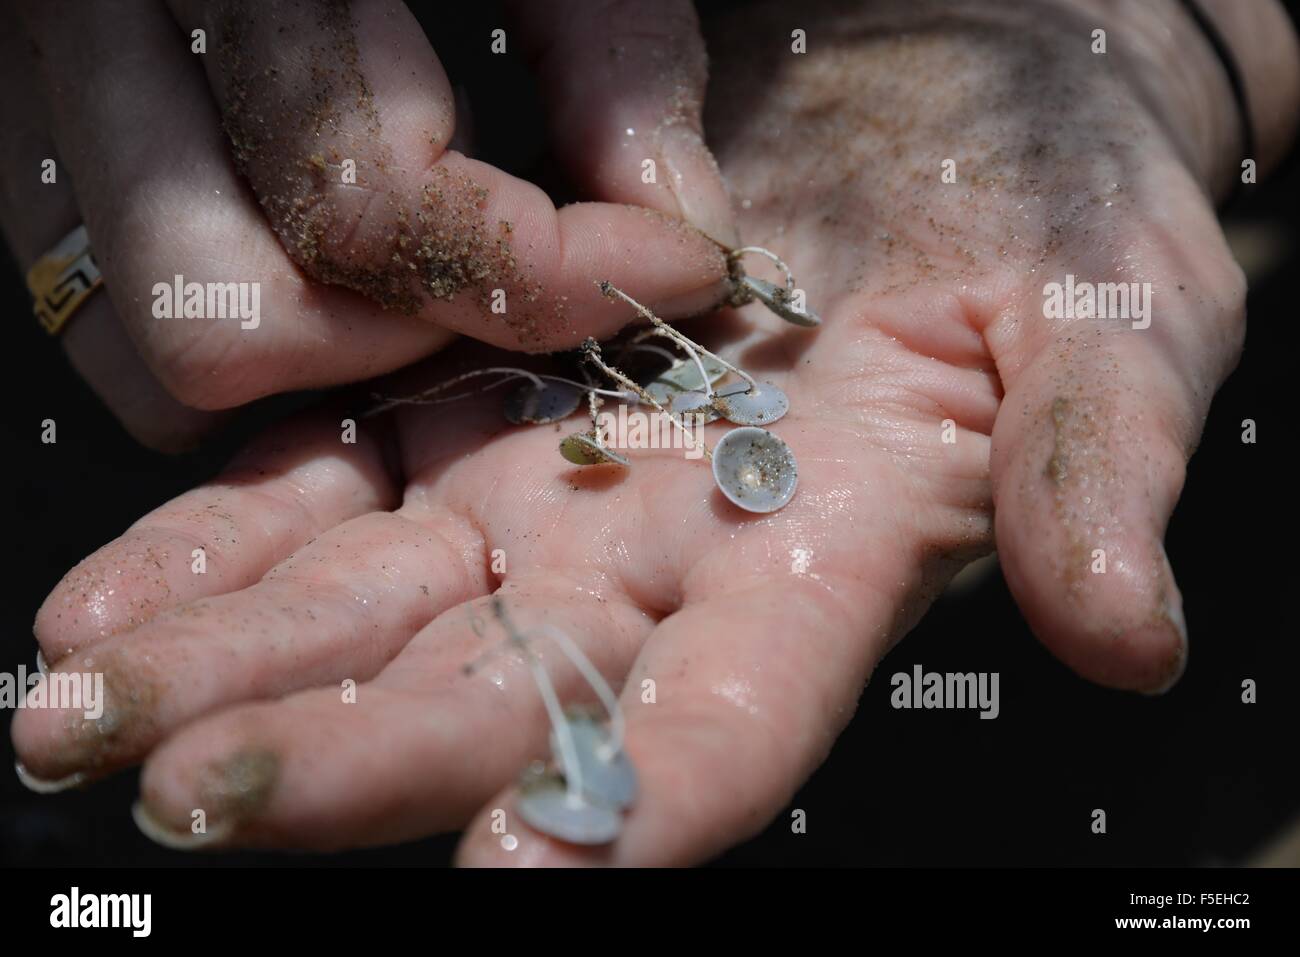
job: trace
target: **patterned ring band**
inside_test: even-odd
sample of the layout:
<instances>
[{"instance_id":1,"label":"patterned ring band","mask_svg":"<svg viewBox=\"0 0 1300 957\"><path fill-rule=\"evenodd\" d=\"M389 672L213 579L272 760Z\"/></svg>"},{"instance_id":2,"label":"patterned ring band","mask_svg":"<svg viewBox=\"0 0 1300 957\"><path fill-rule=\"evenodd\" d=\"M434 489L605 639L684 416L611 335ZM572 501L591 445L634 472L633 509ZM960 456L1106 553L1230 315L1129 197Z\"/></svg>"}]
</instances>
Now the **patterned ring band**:
<instances>
[{"instance_id":1,"label":"patterned ring band","mask_svg":"<svg viewBox=\"0 0 1300 957\"><path fill-rule=\"evenodd\" d=\"M85 226L79 225L36 262L27 273L26 282L34 301L33 311L45 331L51 335L57 335L75 312L102 283L101 274L93 259Z\"/></svg>"}]
</instances>

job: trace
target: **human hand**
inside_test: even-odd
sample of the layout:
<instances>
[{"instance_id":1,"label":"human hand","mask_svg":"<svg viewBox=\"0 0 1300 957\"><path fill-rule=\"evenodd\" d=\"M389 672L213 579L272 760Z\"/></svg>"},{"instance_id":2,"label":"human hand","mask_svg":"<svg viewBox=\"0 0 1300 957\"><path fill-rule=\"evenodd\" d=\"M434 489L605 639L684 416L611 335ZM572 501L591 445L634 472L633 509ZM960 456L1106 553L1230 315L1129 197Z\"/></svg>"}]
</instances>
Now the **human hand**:
<instances>
[{"instance_id":1,"label":"human hand","mask_svg":"<svg viewBox=\"0 0 1300 957\"><path fill-rule=\"evenodd\" d=\"M1170 138L1186 88L1135 83L1094 69L1081 22L1025 23L1013 7L927 7L909 2L848 18L800 12L813 42L805 59L780 60L787 31L778 14L719 25L718 35L746 40L743 50L722 48L709 130L739 200L745 237L786 255L825 323L817 332L789 329L752 306L704 325L726 354L790 394L791 413L773 426L799 456L800 490L784 510L759 518L734 511L712 487L705 468L672 452L631 451L631 471L578 472L557 458L553 430L505 426L498 398L400 410L393 425L401 464L386 463L378 431L340 448L334 421L300 425L254 448L235 475L166 506L72 572L41 609L36 636L61 670L105 669L116 710L103 731L52 712L20 712L13 728L19 754L42 777L109 770L146 758L141 794L151 819L187 838L192 809L207 808L211 843L336 847L399 840L471 823L460 859L472 863L683 863L702 860L763 827L825 755L876 662L921 613L953 571L997 540L1004 572L1037 633L1075 671L1116 687L1157 691L1176 679L1186 660L1177 593L1159 541L1204 410L1241 342L1241 286L1201 185L1232 166L1228 106L1204 153ZM512 809L509 780L546 748L541 706L522 664L503 657L471 678L460 670L485 647L473 624L498 586L522 628L544 620L566 629L624 693L628 747L643 786L619 842L592 852L557 844L509 820L520 845L507 852L488 826L492 809ZM1043 318L1044 286L1065 276L1153 283L1152 324ZM195 542L215 552L207 577L188 573ZM1100 129L1124 145L1089 152L1082 141ZM561 661L552 670L564 696L581 686ZM341 704L339 681L361 681L355 704ZM1091 575L1094 548L1107 552L1107 574ZM956 158L957 184L939 180L946 157ZM656 680L656 703L641 703L643 679ZM490 570L495 548L508 560L503 577ZM794 551L807 552L806 574L793 570Z\"/></svg>"},{"instance_id":2,"label":"human hand","mask_svg":"<svg viewBox=\"0 0 1300 957\"><path fill-rule=\"evenodd\" d=\"M693 10L685 0L654 6L574 0L521 4L504 41L531 50L545 87L558 155L586 202L557 209L540 189L464 154L469 123L423 30L403 4L387 0L340 4L115 0L92 4L20 3L24 28L0 36L0 118L6 126L0 223L24 269L84 219L104 282L70 322L63 338L72 362L136 437L162 449L184 445L220 417L211 414L277 392L354 382L407 364L442 347L455 331L510 348L545 351L611 332L619 312L587 295L591 273L607 275L673 314L688 314L715 303L725 264L716 243L681 221L692 223L720 243L735 242L724 186L699 134L706 59ZM256 318L157 318L155 284L171 287L176 276L188 283L256 284ZM204 30L205 53L194 53L191 30ZM56 159L54 183L41 180L45 159ZM654 183L643 183L646 160L656 163Z\"/></svg>"}]
</instances>

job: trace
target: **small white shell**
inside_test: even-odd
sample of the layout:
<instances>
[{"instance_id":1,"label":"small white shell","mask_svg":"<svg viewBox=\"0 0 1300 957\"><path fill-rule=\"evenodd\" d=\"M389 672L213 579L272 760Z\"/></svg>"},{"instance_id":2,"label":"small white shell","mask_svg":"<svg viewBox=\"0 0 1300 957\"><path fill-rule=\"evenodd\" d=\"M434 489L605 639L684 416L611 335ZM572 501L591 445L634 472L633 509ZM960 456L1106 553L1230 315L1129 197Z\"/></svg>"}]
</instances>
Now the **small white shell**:
<instances>
[{"instance_id":1,"label":"small white shell","mask_svg":"<svg viewBox=\"0 0 1300 957\"><path fill-rule=\"evenodd\" d=\"M586 714L568 714L569 724L577 754L583 794L594 804L624 810L634 802L638 789L636 773L625 752L620 751L612 755L605 755L603 749L609 741L609 732L602 724ZM563 764L563 752L559 744L558 734L553 730L551 734L551 750L562 772L566 770Z\"/></svg>"},{"instance_id":2,"label":"small white shell","mask_svg":"<svg viewBox=\"0 0 1300 957\"><path fill-rule=\"evenodd\" d=\"M758 513L772 512L786 505L793 496L797 483L797 463L789 446L775 434L756 427L742 427L730 431L719 440L713 451L712 468L716 484L729 501L747 511Z\"/></svg>"},{"instance_id":3,"label":"small white shell","mask_svg":"<svg viewBox=\"0 0 1300 957\"><path fill-rule=\"evenodd\" d=\"M569 843L588 846L606 844L618 837L622 830L623 818L619 810L594 804L581 795L574 797L570 796L562 779L555 775L547 774L524 782L521 786L516 807L524 821L536 830Z\"/></svg>"},{"instance_id":4,"label":"small white shell","mask_svg":"<svg viewBox=\"0 0 1300 957\"><path fill-rule=\"evenodd\" d=\"M504 404L504 413L507 420L514 424L546 424L562 420L577 410L582 398L582 391L566 383L548 382L539 390L531 381L521 385L507 395Z\"/></svg>"},{"instance_id":5,"label":"small white shell","mask_svg":"<svg viewBox=\"0 0 1300 957\"><path fill-rule=\"evenodd\" d=\"M713 404L721 416L738 425L769 425L781 419L789 410L789 399L780 388L769 382L763 382L753 391L745 391L750 387L745 382L719 391L714 397Z\"/></svg>"}]
</instances>

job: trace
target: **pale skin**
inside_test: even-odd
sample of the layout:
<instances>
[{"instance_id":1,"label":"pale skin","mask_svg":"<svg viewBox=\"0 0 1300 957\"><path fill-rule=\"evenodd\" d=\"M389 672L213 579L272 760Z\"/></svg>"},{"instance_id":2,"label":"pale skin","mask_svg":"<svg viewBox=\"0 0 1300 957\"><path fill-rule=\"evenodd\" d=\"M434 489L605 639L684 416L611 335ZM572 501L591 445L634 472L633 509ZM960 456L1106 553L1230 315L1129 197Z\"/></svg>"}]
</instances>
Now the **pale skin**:
<instances>
[{"instance_id":1,"label":"pale skin","mask_svg":"<svg viewBox=\"0 0 1300 957\"><path fill-rule=\"evenodd\" d=\"M1129 691L1166 691L1188 662L1181 601L1160 541L1213 392L1232 368L1244 334L1243 281L1215 222L1211 196L1227 185L1240 156L1228 87L1189 26L1168 34L1097 15L1023 19L1015 6L996 23L959 5L904 3L850 18L800 11L813 41L803 59L779 60L789 32L780 14L746 12L747 29L769 28L771 44L737 45L737 23L714 25L708 131L740 210L740 234L786 258L825 324L815 332L788 327L756 305L692 324L691 333L790 395L791 413L773 427L799 457L800 490L784 510L756 518L725 504L703 465L672 451L632 451L633 468L571 469L555 450L565 431L507 426L497 397L396 412L389 432L367 422L356 445L341 445L335 410L282 427L250 448L229 474L160 508L69 573L40 609L35 635L56 670L108 672L109 734L55 711L19 711L12 728L18 754L33 773L49 780L143 763L141 798L154 824L187 835L193 808L206 809L212 844L344 848L467 828L458 859L465 864L686 864L705 860L766 826L825 757L880 657L906 633L957 568L996 545L1007 581L1037 636L1080 676ZM532 832L513 812L512 783L526 763L547 753L542 705L522 662L505 654L470 677L461 668L495 641L487 602L500 589L521 629L544 620L569 632L622 694L628 747L643 788L616 843L581 851ZM1152 282L1156 306L1149 330L1110 320L1045 320L1042 286L1069 273L1096 281ZM1272 87L1292 105L1259 133L1275 156L1295 108L1295 40L1275 26L1284 46ZM591 700L574 671L546 646L539 649L566 701ZM1099 70L1087 38L1096 20L1110 26L1111 55L1141 70ZM383 387L407 391L452 373L440 360ZM1202 59L1199 71L1157 70L1171 48ZM489 825L500 807L519 846L507 852ZM456 364L502 364L503 355L483 348ZM207 575L189 572L195 545L209 549ZM957 183L940 183L942 159L956 160ZM1106 551L1108 573L1091 573L1094 549ZM341 683L357 681L356 703L342 703ZM806 574L792 570L796 549L809 553ZM505 574L491 571L493 549L505 553ZM655 681L655 704L643 703L644 680Z\"/></svg>"},{"instance_id":2,"label":"pale skin","mask_svg":"<svg viewBox=\"0 0 1300 957\"><path fill-rule=\"evenodd\" d=\"M418 21L400 0L358 0L349 4L279 0L109 0L89 5L63 0L23 0L0 40L0 120L8 131L0 150L0 227L24 270L82 221L106 283L61 337L72 363L135 438L165 451L193 444L241 405L277 392L350 383L400 368L439 350L460 333L504 347L538 353L615 331L620 314L602 300L584 301L591 275L599 273L674 318L719 302L726 265L717 244L735 245L736 233L724 186L699 130L706 55L689 0L656 3L537 0L512 5L507 42L535 68L559 166L568 170L583 201L558 208L540 188L473 157L474 129L492 126L495 116L470 116ZM258 282L265 324L246 336L236 323L159 321L152 310L154 284L177 276L196 283ZM504 317L489 308L496 288L508 293L514 307ZM642 182L642 156L657 163L655 182ZM54 183L39 179L45 160L57 163ZM594 63L582 50L612 51ZM435 32L439 43L472 41ZM488 57L490 37L474 37Z\"/></svg>"}]
</instances>

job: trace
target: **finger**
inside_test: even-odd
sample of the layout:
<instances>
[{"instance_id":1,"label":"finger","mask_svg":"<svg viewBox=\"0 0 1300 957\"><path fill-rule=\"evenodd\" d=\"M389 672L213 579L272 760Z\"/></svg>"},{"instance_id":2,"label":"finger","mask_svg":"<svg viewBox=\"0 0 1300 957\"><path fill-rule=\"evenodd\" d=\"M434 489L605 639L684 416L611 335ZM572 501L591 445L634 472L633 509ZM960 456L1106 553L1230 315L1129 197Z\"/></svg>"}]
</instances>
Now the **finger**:
<instances>
[{"instance_id":1,"label":"finger","mask_svg":"<svg viewBox=\"0 0 1300 957\"><path fill-rule=\"evenodd\" d=\"M642 205L684 219L727 248L736 248L739 241L726 186L704 139L701 113L707 79L707 55L693 3L683 0L648 5L634 1L551 0L547 2L515 2L512 7L543 83L555 147L577 181L601 200Z\"/></svg>"},{"instance_id":2,"label":"finger","mask_svg":"<svg viewBox=\"0 0 1300 957\"><path fill-rule=\"evenodd\" d=\"M1164 692L1181 677L1187 657L1187 632L1180 595L1162 541L1213 393L1235 362L1243 331L1244 283L1202 201L1191 198L1180 209L1194 221L1177 225L1177 234L1211 237L1193 261L1164 264L1150 247L1125 255L1125 274L1111 278L1159 277L1150 287L1149 329L1118 319L1062 321L1042 319L1042 297L1035 297L989 335L1008 391L995 427L991 462L996 508L996 538L1006 580L1034 631L1057 656L1083 676L1114 688Z\"/></svg>"},{"instance_id":3,"label":"finger","mask_svg":"<svg viewBox=\"0 0 1300 957\"><path fill-rule=\"evenodd\" d=\"M558 866L591 865L674 866L700 862L763 829L827 755L834 740L854 710L859 693L893 631L890 601L863 582L821 583L794 574L787 580L769 581L689 604L662 622L649 639L627 681L622 699L626 717L626 747L638 773L639 794L625 818L623 833L611 845L587 850L548 838L520 825L517 848L508 851L491 831L490 808L515 806L513 789L492 799L467 830L457 860L470 866ZM644 703L642 681L654 681L654 703Z\"/></svg>"},{"instance_id":4,"label":"finger","mask_svg":"<svg viewBox=\"0 0 1300 957\"><path fill-rule=\"evenodd\" d=\"M356 444L341 442L337 419L311 416L275 429L254 440L216 479L182 495L140 519L120 537L98 550L65 575L38 610L33 630L47 661L55 662L96 641L140 626L161 613L201 598L235 591L257 582L266 571L315 536L350 518L394 505L398 494L387 472L378 443L367 432L358 433Z\"/></svg>"},{"instance_id":5,"label":"finger","mask_svg":"<svg viewBox=\"0 0 1300 957\"><path fill-rule=\"evenodd\" d=\"M290 256L310 277L356 290L395 311L416 313L447 328L505 347L545 352L615 331L628 316L598 295L593 282L606 278L647 302L673 305L674 299L720 301L726 261L716 243L676 221L624 206L582 203L557 211L541 189L446 148L455 129L454 100L447 78L414 17L395 0L366 0L323 8L286 2L229 4L220 8L193 0L172 0L178 22L206 28L212 53L202 59L233 144L235 156Z\"/></svg>"},{"instance_id":6,"label":"finger","mask_svg":"<svg viewBox=\"0 0 1300 957\"><path fill-rule=\"evenodd\" d=\"M24 272L81 222L67 172L60 175L56 152L46 127L47 107L38 91L32 91L30 79L36 71L28 39L20 31L6 30L0 37L0 122L7 132L0 144L0 165L7 183L26 185L0 191L0 227ZM111 303L102 291L92 295L61 333L61 343L75 369L133 437L147 446L164 451L180 451L218 423L220 417L186 408L170 396L139 356L114 313ZM49 158L56 161L54 182L41 182L42 163Z\"/></svg>"},{"instance_id":7,"label":"finger","mask_svg":"<svg viewBox=\"0 0 1300 957\"><path fill-rule=\"evenodd\" d=\"M77 197L109 298L145 362L172 395L188 406L208 409L229 408L274 392L354 381L396 368L445 344L448 334L412 317L390 314L358 295L308 285L267 227L262 211L230 163L228 146L191 42L159 4L108 0L92 5L29 3L22 8L40 52L40 73L52 112L50 131ZM213 319L204 296L203 318L181 315L182 303L171 301L178 275L183 288L223 289L241 283L248 315Z\"/></svg>"},{"instance_id":8,"label":"finger","mask_svg":"<svg viewBox=\"0 0 1300 957\"><path fill-rule=\"evenodd\" d=\"M98 294L62 332L63 346L72 366L117 418L132 438L149 448L166 453L179 453L194 449L202 437L217 429L231 417L226 413L205 411L184 405L173 396L145 362L114 310L112 302L106 295Z\"/></svg>"},{"instance_id":9,"label":"finger","mask_svg":"<svg viewBox=\"0 0 1300 957\"><path fill-rule=\"evenodd\" d=\"M183 729L150 756L141 778L142 812L137 818L150 836L176 847L208 843L336 848L401 841L461 826L480 805L535 758L545 756L548 729L540 699L526 666L510 651L499 652L470 677L462 669L502 640L484 597L448 611L428 625L375 680L358 688L354 704L344 702L336 688L305 692L279 702L235 708ZM651 625L643 612L615 600L572 602L573 588L559 576L504 588L514 622L523 630L544 619L575 636L594 663L605 675L622 674ZM563 701L585 700L579 677L552 646L536 646ZM210 835L202 841L189 840L189 825L195 808L206 809ZM249 765L258 768L253 800L233 799Z\"/></svg>"},{"instance_id":10,"label":"finger","mask_svg":"<svg viewBox=\"0 0 1300 957\"><path fill-rule=\"evenodd\" d=\"M183 605L126 634L110 637L52 666L51 674L103 674L105 703L102 715L87 719L82 708L26 710L13 723L13 739L23 764L40 778L55 780L74 774L102 773L140 761L150 749L181 726L225 706L276 697L304 688L358 682L372 678L432 617L488 587L481 542L465 522L441 514L425 525L422 513L371 513L330 529L308 543L249 588Z\"/></svg>"}]
</instances>

